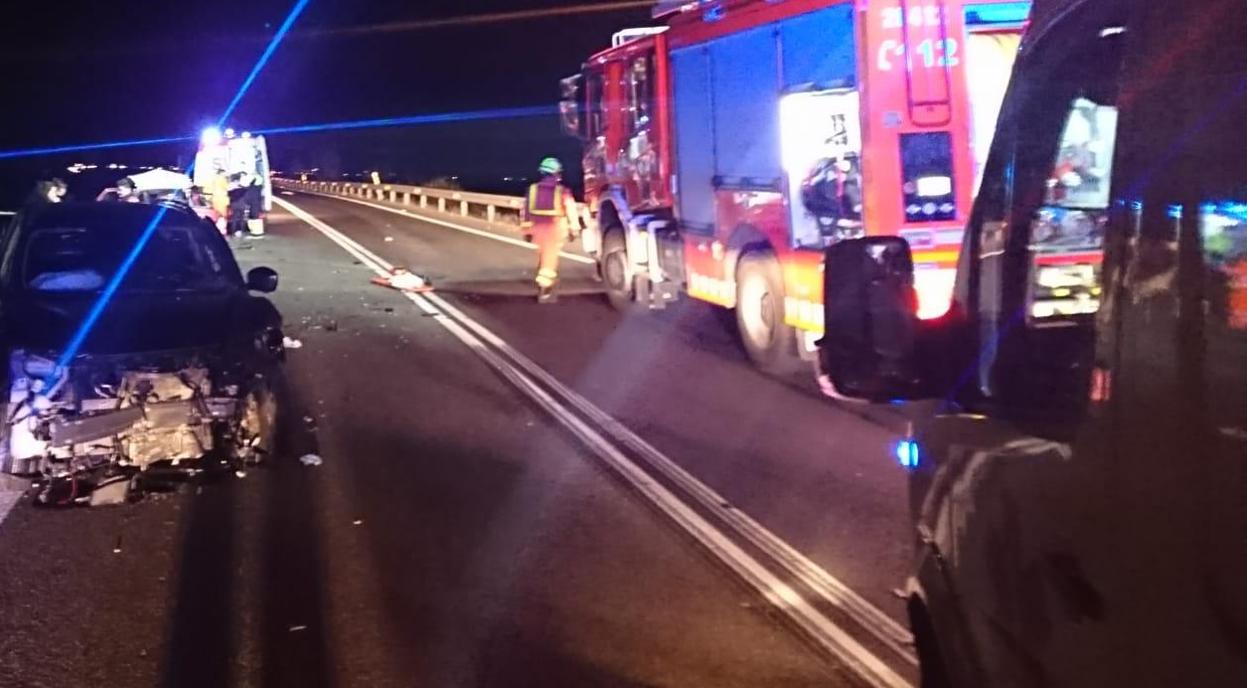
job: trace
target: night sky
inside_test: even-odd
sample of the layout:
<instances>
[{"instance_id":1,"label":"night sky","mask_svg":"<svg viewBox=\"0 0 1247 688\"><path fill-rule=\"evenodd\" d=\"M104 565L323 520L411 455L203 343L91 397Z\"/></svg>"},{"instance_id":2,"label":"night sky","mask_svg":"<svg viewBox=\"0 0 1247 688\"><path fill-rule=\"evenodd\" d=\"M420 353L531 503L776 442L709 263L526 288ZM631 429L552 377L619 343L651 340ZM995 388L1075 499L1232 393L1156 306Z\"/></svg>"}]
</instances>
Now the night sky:
<instances>
[{"instance_id":1,"label":"night sky","mask_svg":"<svg viewBox=\"0 0 1247 688\"><path fill-rule=\"evenodd\" d=\"M446 18L576 5L575 0L314 0L240 107L231 124L240 129L410 115L434 112L554 104L560 78L574 73L586 56L606 46L614 30L650 23L648 8L425 29L403 28L411 23ZM3 112L0 149L195 133L220 113L295 0L224 0L202 3L167 0L82 0L66 2L7 2L0 25ZM451 174L474 176L525 173L547 151L573 158L578 146L560 135L553 118L273 138L270 143L275 166L339 168L343 173L378 168L411 177ZM74 159L162 164L184 152L176 148L145 148ZM64 158L39 162L53 170Z\"/></svg>"}]
</instances>

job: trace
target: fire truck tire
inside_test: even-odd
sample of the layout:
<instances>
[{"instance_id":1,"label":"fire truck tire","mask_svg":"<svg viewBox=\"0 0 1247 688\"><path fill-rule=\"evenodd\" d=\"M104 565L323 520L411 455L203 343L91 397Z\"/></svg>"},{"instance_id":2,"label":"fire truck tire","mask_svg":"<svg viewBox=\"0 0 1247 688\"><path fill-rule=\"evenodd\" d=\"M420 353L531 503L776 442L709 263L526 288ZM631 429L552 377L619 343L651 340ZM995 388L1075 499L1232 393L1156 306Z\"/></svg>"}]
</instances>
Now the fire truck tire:
<instances>
[{"instance_id":1,"label":"fire truck tire","mask_svg":"<svg viewBox=\"0 0 1247 688\"><path fill-rule=\"evenodd\" d=\"M799 359L795 350L795 330L784 322L784 291L781 267L771 251L757 251L745 254L737 264L736 278L737 292L736 317L737 329L748 356L759 369L772 373L790 373L799 366Z\"/></svg>"},{"instance_id":2,"label":"fire truck tire","mask_svg":"<svg viewBox=\"0 0 1247 688\"><path fill-rule=\"evenodd\" d=\"M628 259L624 237L620 231L608 231L604 239L600 269L608 302L616 310L624 313L633 312L640 309L634 298L633 286L628 279Z\"/></svg>"}]
</instances>

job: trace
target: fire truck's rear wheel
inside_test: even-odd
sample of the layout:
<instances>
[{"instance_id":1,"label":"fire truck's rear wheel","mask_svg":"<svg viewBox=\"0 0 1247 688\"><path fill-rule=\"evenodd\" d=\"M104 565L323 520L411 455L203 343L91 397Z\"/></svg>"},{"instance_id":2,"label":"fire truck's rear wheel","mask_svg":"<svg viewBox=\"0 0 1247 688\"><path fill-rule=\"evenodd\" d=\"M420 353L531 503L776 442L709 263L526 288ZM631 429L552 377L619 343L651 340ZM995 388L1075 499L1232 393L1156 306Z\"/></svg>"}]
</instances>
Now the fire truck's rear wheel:
<instances>
[{"instance_id":1,"label":"fire truck's rear wheel","mask_svg":"<svg viewBox=\"0 0 1247 688\"><path fill-rule=\"evenodd\" d=\"M757 367L767 372L778 373L790 372L800 364L795 349L795 330L784 322L784 293L781 267L771 251L760 251L747 254L738 263L736 276L737 288L736 318L738 331L747 354Z\"/></svg>"},{"instance_id":2,"label":"fire truck's rear wheel","mask_svg":"<svg viewBox=\"0 0 1247 688\"><path fill-rule=\"evenodd\" d=\"M640 309L634 298L634 290L629 278L628 261L625 242L621 232L612 231L607 233L603 243L603 249L600 268L607 298L611 306L621 312L630 312Z\"/></svg>"}]
</instances>

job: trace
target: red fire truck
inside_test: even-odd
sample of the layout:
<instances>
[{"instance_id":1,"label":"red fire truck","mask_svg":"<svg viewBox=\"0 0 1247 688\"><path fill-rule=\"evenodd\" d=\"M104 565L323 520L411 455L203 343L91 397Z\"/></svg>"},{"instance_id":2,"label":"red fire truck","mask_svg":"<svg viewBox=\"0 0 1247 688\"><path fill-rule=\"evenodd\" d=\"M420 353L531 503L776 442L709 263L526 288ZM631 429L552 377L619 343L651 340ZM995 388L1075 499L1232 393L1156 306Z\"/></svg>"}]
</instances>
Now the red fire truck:
<instances>
[{"instance_id":1,"label":"red fire truck","mask_svg":"<svg viewBox=\"0 0 1247 688\"><path fill-rule=\"evenodd\" d=\"M662 307L685 291L694 298L734 310L742 341L754 363L765 369L785 369L800 357L809 360L822 330L822 258L825 247L839 239L867 234L898 234L909 240L919 267L916 282L921 317L937 317L947 310L963 231L1031 3L993 0L692 0L656 3L653 17L666 19L666 26L620 32L611 47L589 58L580 74L563 80L563 128L584 141L584 192L593 217L585 245L596 258L612 304L621 309Z\"/></svg>"}]
</instances>

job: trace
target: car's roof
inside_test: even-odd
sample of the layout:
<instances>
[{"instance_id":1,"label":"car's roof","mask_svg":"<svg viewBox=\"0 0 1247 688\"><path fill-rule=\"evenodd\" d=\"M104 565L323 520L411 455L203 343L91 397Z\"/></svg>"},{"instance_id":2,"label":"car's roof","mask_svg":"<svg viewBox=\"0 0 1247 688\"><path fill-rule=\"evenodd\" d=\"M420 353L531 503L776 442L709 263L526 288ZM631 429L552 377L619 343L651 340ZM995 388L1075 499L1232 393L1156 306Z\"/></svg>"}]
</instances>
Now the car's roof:
<instances>
[{"instance_id":1,"label":"car's roof","mask_svg":"<svg viewBox=\"0 0 1247 688\"><path fill-rule=\"evenodd\" d=\"M139 203L124 203L113 201L69 201L61 203L44 204L28 209L23 215L29 218L27 224L36 219L42 224L49 220L70 222L77 221L85 221L92 218L107 218L111 221L122 223L145 223L151 220L158 206ZM166 218L171 219L179 217L193 222L198 221L198 217L188 210L174 205L168 205Z\"/></svg>"}]
</instances>

